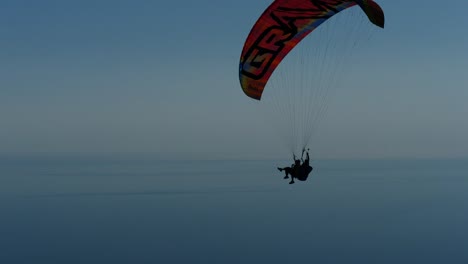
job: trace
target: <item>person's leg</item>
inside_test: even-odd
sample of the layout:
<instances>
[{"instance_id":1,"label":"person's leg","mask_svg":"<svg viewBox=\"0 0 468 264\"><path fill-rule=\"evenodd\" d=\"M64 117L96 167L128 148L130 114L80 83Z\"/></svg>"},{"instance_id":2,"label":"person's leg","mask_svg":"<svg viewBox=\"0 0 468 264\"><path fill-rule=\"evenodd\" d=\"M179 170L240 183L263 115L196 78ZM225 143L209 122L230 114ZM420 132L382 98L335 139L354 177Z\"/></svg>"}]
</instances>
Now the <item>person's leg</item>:
<instances>
[{"instance_id":1,"label":"person's leg","mask_svg":"<svg viewBox=\"0 0 468 264\"><path fill-rule=\"evenodd\" d=\"M279 168L278 166L278 170L280 171L284 171L285 172L285 176L284 179L290 178L288 176L291 172L291 168L289 167Z\"/></svg>"}]
</instances>

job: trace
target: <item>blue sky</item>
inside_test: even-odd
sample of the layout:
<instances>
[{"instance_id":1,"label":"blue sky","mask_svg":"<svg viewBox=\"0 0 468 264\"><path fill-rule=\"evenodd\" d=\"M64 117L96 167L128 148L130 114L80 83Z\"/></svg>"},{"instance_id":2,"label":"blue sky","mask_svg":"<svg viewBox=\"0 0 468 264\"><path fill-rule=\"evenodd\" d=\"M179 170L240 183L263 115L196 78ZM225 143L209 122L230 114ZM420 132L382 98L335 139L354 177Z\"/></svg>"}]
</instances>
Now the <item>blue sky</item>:
<instances>
[{"instance_id":1,"label":"blue sky","mask_svg":"<svg viewBox=\"0 0 468 264\"><path fill-rule=\"evenodd\" d=\"M162 156L197 158L259 158L284 157L288 154L271 129L256 112L257 104L242 94L237 78L238 62L243 43L252 25L271 1L216 1L212 0L190 1L38 1L4 0L0 5L0 148L2 153L63 153L152 152ZM468 59L467 0L454 0L449 4L439 1L413 1L379 0L386 13L387 22L385 30L377 32L370 42L365 54L359 59L347 84L333 99L326 121L322 125L316 152L319 158L431 158L436 157L453 158L468 157L468 103Z\"/></svg>"}]
</instances>

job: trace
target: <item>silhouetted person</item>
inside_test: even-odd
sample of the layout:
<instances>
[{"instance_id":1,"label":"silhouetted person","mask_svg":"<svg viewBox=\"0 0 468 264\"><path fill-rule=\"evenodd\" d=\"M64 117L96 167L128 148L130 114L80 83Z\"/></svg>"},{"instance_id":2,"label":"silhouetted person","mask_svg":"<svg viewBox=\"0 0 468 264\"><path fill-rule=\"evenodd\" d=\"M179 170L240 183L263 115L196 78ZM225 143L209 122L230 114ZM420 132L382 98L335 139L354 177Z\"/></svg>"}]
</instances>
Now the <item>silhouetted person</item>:
<instances>
[{"instance_id":1,"label":"silhouetted person","mask_svg":"<svg viewBox=\"0 0 468 264\"><path fill-rule=\"evenodd\" d=\"M306 153L306 158L303 162L300 168L300 172L296 175L296 179L300 180L301 181L306 181L310 173L313 169L310 165L310 159L308 151Z\"/></svg>"},{"instance_id":2,"label":"silhouetted person","mask_svg":"<svg viewBox=\"0 0 468 264\"><path fill-rule=\"evenodd\" d=\"M284 179L288 179L290 174L292 179L293 176L300 167L300 160L295 158L295 155L294 157L295 163L293 163L290 167L278 168L279 171L284 171L285 173Z\"/></svg>"},{"instance_id":3,"label":"silhouetted person","mask_svg":"<svg viewBox=\"0 0 468 264\"><path fill-rule=\"evenodd\" d=\"M290 174L291 176L292 174L292 169L294 166L294 164L293 164L289 167L279 168L278 166L278 170L282 172L283 170L285 173L284 179L288 179Z\"/></svg>"},{"instance_id":4,"label":"silhouetted person","mask_svg":"<svg viewBox=\"0 0 468 264\"><path fill-rule=\"evenodd\" d=\"M292 167L278 168L278 170L283 171L285 171L285 175L284 179L288 179L289 177L287 176L291 175L291 181L288 183L291 184L296 183L294 182L294 178L301 181L306 181L308 177L308 176L313 169L310 165L310 157L308 151L306 153L306 159L302 161L304 162L300 165L300 160L296 158L294 154L294 157L295 163L290 166ZM304 149L301 156L301 160L305 151Z\"/></svg>"}]
</instances>

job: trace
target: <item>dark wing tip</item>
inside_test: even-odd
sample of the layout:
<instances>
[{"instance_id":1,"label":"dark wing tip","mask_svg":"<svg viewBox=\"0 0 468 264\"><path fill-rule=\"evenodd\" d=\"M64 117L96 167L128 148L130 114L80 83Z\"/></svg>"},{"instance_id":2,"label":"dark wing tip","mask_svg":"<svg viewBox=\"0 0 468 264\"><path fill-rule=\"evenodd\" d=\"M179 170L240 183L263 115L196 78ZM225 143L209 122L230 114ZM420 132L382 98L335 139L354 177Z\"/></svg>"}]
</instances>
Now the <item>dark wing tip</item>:
<instances>
[{"instance_id":1,"label":"dark wing tip","mask_svg":"<svg viewBox=\"0 0 468 264\"><path fill-rule=\"evenodd\" d=\"M375 25L379 27L384 28L385 24L385 16L383 11L381 7L375 2L371 0L359 0L361 1L356 1L361 7L366 14L370 21Z\"/></svg>"}]
</instances>

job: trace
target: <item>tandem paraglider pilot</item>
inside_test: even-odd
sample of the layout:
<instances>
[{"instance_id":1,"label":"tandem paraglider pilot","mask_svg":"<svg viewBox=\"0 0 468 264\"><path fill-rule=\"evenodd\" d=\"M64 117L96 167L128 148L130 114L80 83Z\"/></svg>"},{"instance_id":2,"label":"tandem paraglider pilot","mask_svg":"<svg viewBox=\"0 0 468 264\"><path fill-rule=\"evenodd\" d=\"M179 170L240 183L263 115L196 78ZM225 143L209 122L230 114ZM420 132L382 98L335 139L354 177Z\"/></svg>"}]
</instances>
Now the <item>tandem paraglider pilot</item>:
<instances>
[{"instance_id":1,"label":"tandem paraglider pilot","mask_svg":"<svg viewBox=\"0 0 468 264\"><path fill-rule=\"evenodd\" d=\"M295 155L293 155L294 160L294 164L291 165L291 167L278 168L279 171L284 171L285 173L284 179L288 179L290 175L291 179L292 180L288 183L291 184L295 183L293 179L296 179L300 181L306 181L310 173L313 169L310 165L309 148L307 151L305 161L303 158L305 150L303 149L301 157L302 158L297 160ZM302 159L302 163L301 165L301 161Z\"/></svg>"}]
</instances>

